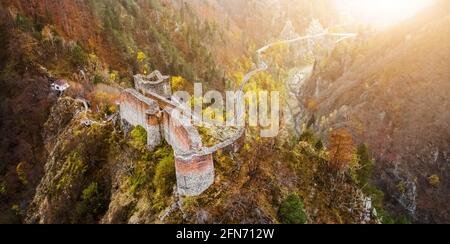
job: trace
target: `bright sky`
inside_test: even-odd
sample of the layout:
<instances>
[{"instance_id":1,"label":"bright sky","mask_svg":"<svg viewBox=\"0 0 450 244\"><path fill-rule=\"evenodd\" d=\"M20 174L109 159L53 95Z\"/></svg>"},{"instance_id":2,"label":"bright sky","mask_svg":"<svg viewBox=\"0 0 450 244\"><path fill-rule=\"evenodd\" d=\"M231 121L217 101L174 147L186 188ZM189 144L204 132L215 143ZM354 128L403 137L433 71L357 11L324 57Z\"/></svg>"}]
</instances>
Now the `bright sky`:
<instances>
[{"instance_id":1,"label":"bright sky","mask_svg":"<svg viewBox=\"0 0 450 244\"><path fill-rule=\"evenodd\" d=\"M351 19L355 19L374 26L380 28L386 27L397 23L410 17L416 14L421 10L431 5L435 0L335 0L344 15L350 16Z\"/></svg>"}]
</instances>

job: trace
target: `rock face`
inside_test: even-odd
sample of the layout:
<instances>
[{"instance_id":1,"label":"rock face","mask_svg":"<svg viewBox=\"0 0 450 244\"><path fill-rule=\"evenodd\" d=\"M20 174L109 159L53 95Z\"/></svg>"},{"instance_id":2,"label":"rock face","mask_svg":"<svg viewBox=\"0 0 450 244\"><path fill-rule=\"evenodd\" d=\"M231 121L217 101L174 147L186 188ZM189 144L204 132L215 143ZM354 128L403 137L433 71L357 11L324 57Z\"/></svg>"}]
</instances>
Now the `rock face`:
<instances>
[{"instance_id":1,"label":"rock face","mask_svg":"<svg viewBox=\"0 0 450 244\"><path fill-rule=\"evenodd\" d=\"M448 95L450 91L450 35L448 10L444 8L436 8L397 28L373 38L373 41L366 41L363 33L358 42L347 45L341 45L332 56L329 62L321 65L303 87L301 99L303 104L313 101L319 104L317 108L308 110L305 106L302 122L305 126L309 124L326 138L330 128L338 128L345 127L351 129L359 143L368 143L377 161L375 175L372 180L385 191L390 207L410 216L417 222L438 223L448 222L450 218L450 150L450 134L449 121L450 101ZM434 178L440 183L429 182Z\"/></svg>"},{"instance_id":2,"label":"rock face","mask_svg":"<svg viewBox=\"0 0 450 244\"><path fill-rule=\"evenodd\" d=\"M81 175L78 167L69 166L69 160L65 160L65 158L61 156L68 145L65 145L65 139L71 137L73 130L67 128L81 124L77 121L77 116L83 109L82 105L78 104L74 99L66 98L61 98L52 109L48 121L44 124L43 137L49 155L44 168L45 173L38 186L33 200L29 208L29 213L26 222L31 223L67 223L70 218L70 214L60 216L61 213L67 213L67 208L71 207L65 204L74 199L74 192L78 192L81 184L82 184Z\"/></svg>"}]
</instances>

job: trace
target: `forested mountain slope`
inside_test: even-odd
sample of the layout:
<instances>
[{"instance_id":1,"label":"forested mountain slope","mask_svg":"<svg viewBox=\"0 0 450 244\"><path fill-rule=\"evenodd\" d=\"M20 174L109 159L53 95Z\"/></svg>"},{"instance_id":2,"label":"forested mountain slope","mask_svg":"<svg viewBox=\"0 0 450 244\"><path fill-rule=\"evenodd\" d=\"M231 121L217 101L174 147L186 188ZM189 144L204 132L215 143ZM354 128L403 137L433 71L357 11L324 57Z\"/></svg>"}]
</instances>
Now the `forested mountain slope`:
<instances>
[{"instance_id":1,"label":"forested mountain slope","mask_svg":"<svg viewBox=\"0 0 450 244\"><path fill-rule=\"evenodd\" d=\"M1 0L0 9L0 133L3 137L0 146L0 223L343 223L448 222L449 218L449 112L450 8L447 0L393 29L382 32L342 25L332 0L44 0ZM329 31L358 32L357 38L341 42L329 52L315 53L310 42L276 46L267 52L268 70L251 79L246 89L274 89L297 95L301 121L292 132L284 127L277 138L262 139L256 130L248 128L241 150L237 152L222 151L215 155L216 182L204 195L192 198L179 197L174 190L175 180L173 151L165 144L153 151L146 150L146 133L137 127L128 132L118 124L110 122L89 127L83 126L79 98L89 100L91 118L101 120L117 112L116 103L120 89L133 87L133 75L158 70L175 78L174 88L191 91L193 82L202 82L205 88L223 91L237 87L244 74L256 67L255 49L291 35L301 35L324 30L329 27ZM284 86L292 70L300 70L312 68L312 76L293 87ZM61 97L49 88L57 80L67 82L71 88ZM295 136L294 130L303 132Z\"/></svg>"},{"instance_id":2,"label":"forested mountain slope","mask_svg":"<svg viewBox=\"0 0 450 244\"><path fill-rule=\"evenodd\" d=\"M448 3L444 1L439 5L429 9L414 18L384 32L373 34L361 34L361 39L350 45L343 45L334 52L330 59L319 64L314 75L303 88L303 102L314 100L319 107L309 110L303 120L314 119L313 128L325 135L330 128L350 127L353 134L360 142L368 142L377 161L373 182L382 187L387 195L392 208L404 211L420 221L431 222L448 222L450 211L448 204L450 184L449 180L450 116L448 112L450 108L449 94L450 90L450 19Z\"/></svg>"}]
</instances>

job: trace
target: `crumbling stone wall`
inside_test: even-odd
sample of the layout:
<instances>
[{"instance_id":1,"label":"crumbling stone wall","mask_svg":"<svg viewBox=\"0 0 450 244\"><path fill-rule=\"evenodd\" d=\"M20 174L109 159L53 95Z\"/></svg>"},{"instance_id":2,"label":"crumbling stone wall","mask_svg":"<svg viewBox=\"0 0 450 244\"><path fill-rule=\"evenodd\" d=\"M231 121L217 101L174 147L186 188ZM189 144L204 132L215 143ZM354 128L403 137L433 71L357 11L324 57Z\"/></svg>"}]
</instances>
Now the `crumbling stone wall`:
<instances>
[{"instance_id":1,"label":"crumbling stone wall","mask_svg":"<svg viewBox=\"0 0 450 244\"><path fill-rule=\"evenodd\" d=\"M244 135L244 129L242 128L232 137L221 143L209 148L203 147L201 136L195 126L183 124L177 116L172 116L172 112L179 108L180 105L170 99L172 94L170 83L167 76L163 76L157 70L148 76L135 75L135 85L136 89L128 89L123 91L120 102L120 117L130 125L135 126L139 125L146 129L148 136L148 146L152 149L159 145L163 138L173 147L175 155L175 161L177 184L179 194L186 196L195 196L199 195L211 186L214 182L215 175L213 158L213 154L219 149L237 151Z\"/></svg>"},{"instance_id":2,"label":"crumbling stone wall","mask_svg":"<svg viewBox=\"0 0 450 244\"><path fill-rule=\"evenodd\" d=\"M131 89L126 89L122 94L120 100L120 115L122 119L127 121L130 125L135 126L142 126L147 132L147 143L149 148L152 149L161 144L162 140L160 125L158 121L158 116L160 112L159 106L157 102L151 99L146 97L139 93L135 90Z\"/></svg>"},{"instance_id":3,"label":"crumbling stone wall","mask_svg":"<svg viewBox=\"0 0 450 244\"><path fill-rule=\"evenodd\" d=\"M157 101L153 99L163 99L152 93L152 98L145 96L134 89L127 89L122 92L120 103L120 117L132 126L141 126L146 129L148 137L148 145L151 150L160 144L163 138L173 147L175 154L175 162L178 191L180 195L189 196L195 196L199 195L211 186L214 182L215 173L212 153L202 154L196 153L202 149L202 144L201 137L196 129L192 126L185 126L175 117L170 116L172 108L168 108L168 101Z\"/></svg>"},{"instance_id":4,"label":"crumbling stone wall","mask_svg":"<svg viewBox=\"0 0 450 244\"><path fill-rule=\"evenodd\" d=\"M201 136L196 129L192 126L188 126L182 125L180 121L176 117L170 116L171 112L166 112L163 116L163 127L165 132L164 136L167 142L173 147L175 151L182 152L190 152L199 150L202 146Z\"/></svg>"},{"instance_id":5,"label":"crumbling stone wall","mask_svg":"<svg viewBox=\"0 0 450 244\"><path fill-rule=\"evenodd\" d=\"M169 99L170 99L172 95L172 91L168 76L163 76L159 71L155 71L149 75L145 76L139 74L134 76L135 88L140 92L144 94L154 93L164 97L164 98Z\"/></svg>"}]
</instances>

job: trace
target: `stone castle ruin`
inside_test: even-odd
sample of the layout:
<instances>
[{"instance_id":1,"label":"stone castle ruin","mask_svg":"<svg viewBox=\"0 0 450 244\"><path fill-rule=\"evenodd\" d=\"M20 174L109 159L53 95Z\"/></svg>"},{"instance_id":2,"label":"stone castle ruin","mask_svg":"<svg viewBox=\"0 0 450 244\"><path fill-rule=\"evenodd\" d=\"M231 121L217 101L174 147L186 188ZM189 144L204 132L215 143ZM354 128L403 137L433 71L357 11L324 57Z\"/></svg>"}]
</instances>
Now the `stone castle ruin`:
<instances>
[{"instance_id":1,"label":"stone castle ruin","mask_svg":"<svg viewBox=\"0 0 450 244\"><path fill-rule=\"evenodd\" d=\"M183 105L171 99L172 92L169 77L162 75L158 70L146 76L135 75L135 89L123 90L120 102L120 115L123 121L134 126L140 125L148 131L148 148L156 148L164 139L173 147L175 154L175 162L178 191L180 195L191 196L199 195L212 185L214 181L214 171L213 154L220 149L228 149L232 146L232 151L237 151L245 133L245 127L239 127L233 128L222 137L221 141L210 147L203 146L198 130L193 126L183 125L177 116L171 116L175 110L183 110ZM321 27L320 23L316 22L309 28L308 35L288 40L271 43L257 50L257 63L253 69L245 75L241 82L240 91L243 91L245 84L256 74L268 69L268 64L262 59L262 54L270 48L279 44L290 44L296 42L307 42L307 44L316 44L317 40L326 40L332 38L339 39L335 41L330 41L333 45L347 39L356 37L355 33L329 33ZM286 38L295 37L289 23L285 30ZM225 131L231 128L214 128L218 131ZM200 118L196 115L191 113L192 117Z\"/></svg>"},{"instance_id":2,"label":"stone castle ruin","mask_svg":"<svg viewBox=\"0 0 450 244\"><path fill-rule=\"evenodd\" d=\"M212 147L207 148L203 146L201 137L197 129L191 125L185 125L179 121L179 116L171 116L174 109L178 109L181 105L171 100L172 91L170 81L168 76L163 76L159 71L155 71L149 75L137 75L134 77L135 89L127 89L122 92L120 100L120 115L123 123L133 126L141 126L146 129L148 138L147 142L150 149L153 149L159 145L165 140L168 144L172 146L175 153L175 162L178 194L186 196L196 196L201 194L213 184L215 176L213 158L213 154L218 150L234 144L238 137L229 139ZM241 137L243 133L238 135Z\"/></svg>"},{"instance_id":3,"label":"stone castle ruin","mask_svg":"<svg viewBox=\"0 0 450 244\"><path fill-rule=\"evenodd\" d=\"M166 99L170 99L172 95L172 93L171 86L169 81L170 77L168 76L164 76L158 71L154 71L154 72L146 76L142 75L139 74L135 76L135 86L136 90L137 90L145 95L152 93L157 94L166 98Z\"/></svg>"}]
</instances>

